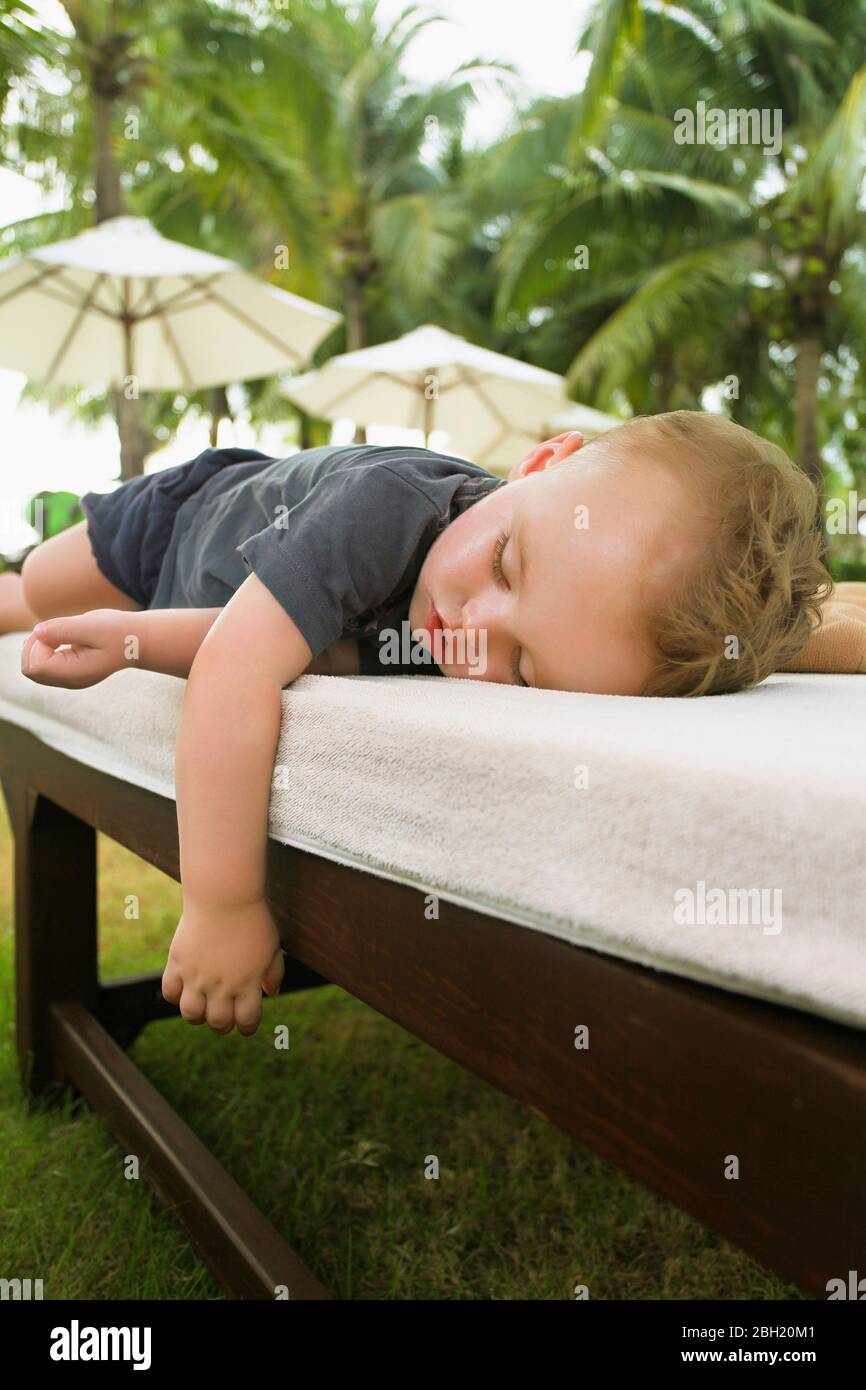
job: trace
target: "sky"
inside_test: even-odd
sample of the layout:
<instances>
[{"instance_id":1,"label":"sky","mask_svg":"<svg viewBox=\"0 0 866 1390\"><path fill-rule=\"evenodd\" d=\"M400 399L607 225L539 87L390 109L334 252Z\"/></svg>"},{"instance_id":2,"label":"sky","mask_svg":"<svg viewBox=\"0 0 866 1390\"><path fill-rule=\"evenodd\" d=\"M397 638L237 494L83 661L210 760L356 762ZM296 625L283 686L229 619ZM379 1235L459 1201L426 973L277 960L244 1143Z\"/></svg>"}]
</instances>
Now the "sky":
<instances>
[{"instance_id":1,"label":"sky","mask_svg":"<svg viewBox=\"0 0 866 1390\"><path fill-rule=\"evenodd\" d=\"M576 52L576 39L590 6L588 0L533 0L528 4L510 4L505 0L434 0L420 5L421 12L441 15L445 22L425 28L407 52L405 67L410 76L426 82L444 77L468 59L505 60L518 71L518 95L567 94L581 85L586 66ZM53 414L40 404L19 401L26 378L19 372L0 367L0 551L10 553L34 539L22 515L26 498L43 489L68 489L80 494L88 490L106 491L115 486L119 467L119 446L113 421L105 420L97 430L89 430L59 412ZM493 139L508 125L512 108L509 98L491 85L469 115L466 138L475 145ZM0 168L0 227L48 207L36 185ZM208 445L206 422L183 424L171 443L148 461L148 471L186 461ZM234 426L224 422L219 444L250 444L279 456L285 451L283 432L277 428L256 434L241 420ZM36 0L35 9L57 28L65 27L62 9L52 0ZM386 24L405 8L407 0L380 0L379 11ZM408 436L381 429L370 433L371 442L395 442ZM351 437L352 424L338 421L333 438L339 443ZM434 435L431 444L445 447ZM4 360L14 358L14 346Z\"/></svg>"}]
</instances>

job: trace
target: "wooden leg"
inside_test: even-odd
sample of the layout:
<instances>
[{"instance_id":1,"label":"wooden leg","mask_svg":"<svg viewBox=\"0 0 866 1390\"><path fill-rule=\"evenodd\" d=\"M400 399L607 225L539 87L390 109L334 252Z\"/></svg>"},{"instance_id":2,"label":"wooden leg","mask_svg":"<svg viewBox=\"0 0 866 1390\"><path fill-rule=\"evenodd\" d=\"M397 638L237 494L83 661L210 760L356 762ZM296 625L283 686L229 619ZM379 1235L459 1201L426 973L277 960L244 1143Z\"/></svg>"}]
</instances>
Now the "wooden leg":
<instances>
[{"instance_id":1,"label":"wooden leg","mask_svg":"<svg viewBox=\"0 0 866 1390\"><path fill-rule=\"evenodd\" d=\"M63 1068L56 1064L52 1048L49 1011L53 1003L72 999L93 1010L98 992L97 966L96 832L93 828L35 791L20 778L7 778L3 781L15 842L16 1043L23 1086L35 1098L53 1082L64 1082Z\"/></svg>"},{"instance_id":2,"label":"wooden leg","mask_svg":"<svg viewBox=\"0 0 866 1390\"><path fill-rule=\"evenodd\" d=\"M310 1270L209 1151L88 1011L75 1001L56 1004L50 1010L55 1054L83 1096L102 1117L122 1145L121 1153L137 1155L142 1161L141 1174L186 1232L229 1296L238 1299L326 1300L331 1297Z\"/></svg>"}]
</instances>

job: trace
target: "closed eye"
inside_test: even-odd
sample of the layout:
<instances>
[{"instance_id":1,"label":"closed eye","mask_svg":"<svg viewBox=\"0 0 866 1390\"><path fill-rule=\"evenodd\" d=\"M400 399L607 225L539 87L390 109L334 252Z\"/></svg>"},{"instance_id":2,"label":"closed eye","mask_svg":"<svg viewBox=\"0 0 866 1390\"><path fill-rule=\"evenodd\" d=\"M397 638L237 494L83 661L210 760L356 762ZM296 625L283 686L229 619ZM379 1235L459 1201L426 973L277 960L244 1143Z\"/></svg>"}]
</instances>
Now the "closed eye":
<instances>
[{"instance_id":1,"label":"closed eye","mask_svg":"<svg viewBox=\"0 0 866 1390\"><path fill-rule=\"evenodd\" d=\"M493 573L497 583L501 586L507 589L510 587L505 577L501 564L503 552L510 538L510 532L503 531L495 542L493 556Z\"/></svg>"},{"instance_id":2,"label":"closed eye","mask_svg":"<svg viewBox=\"0 0 866 1390\"><path fill-rule=\"evenodd\" d=\"M512 665L512 672L516 684L522 685L528 688L528 683L521 675L519 669L519 664L523 650L519 647L515 649Z\"/></svg>"},{"instance_id":3,"label":"closed eye","mask_svg":"<svg viewBox=\"0 0 866 1390\"><path fill-rule=\"evenodd\" d=\"M498 538L494 546L493 565L493 572L495 580L501 587L510 590L510 586L505 577L501 562L504 550L510 538L510 532L503 531ZM529 683L520 675L519 666L522 654L522 648L516 647L513 655L511 672L515 684L527 687Z\"/></svg>"}]
</instances>

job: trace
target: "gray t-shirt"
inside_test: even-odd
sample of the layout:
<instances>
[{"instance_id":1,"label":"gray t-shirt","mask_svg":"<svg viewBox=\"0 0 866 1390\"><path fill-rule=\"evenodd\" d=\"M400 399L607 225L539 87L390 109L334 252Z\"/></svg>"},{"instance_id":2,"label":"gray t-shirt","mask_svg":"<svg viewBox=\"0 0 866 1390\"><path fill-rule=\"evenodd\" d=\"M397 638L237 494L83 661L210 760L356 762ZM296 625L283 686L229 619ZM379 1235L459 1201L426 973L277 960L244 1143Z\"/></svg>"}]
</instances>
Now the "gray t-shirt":
<instances>
[{"instance_id":1,"label":"gray t-shirt","mask_svg":"<svg viewBox=\"0 0 866 1390\"><path fill-rule=\"evenodd\" d=\"M456 516L505 481L466 460L419 448L350 445L309 449L287 458L232 464L210 478L179 507L150 608L223 607L252 571L289 613L315 657L337 639L357 639L363 674L440 674L432 660L423 665L379 664L379 631L401 627L426 553L438 535Z\"/></svg>"}]
</instances>

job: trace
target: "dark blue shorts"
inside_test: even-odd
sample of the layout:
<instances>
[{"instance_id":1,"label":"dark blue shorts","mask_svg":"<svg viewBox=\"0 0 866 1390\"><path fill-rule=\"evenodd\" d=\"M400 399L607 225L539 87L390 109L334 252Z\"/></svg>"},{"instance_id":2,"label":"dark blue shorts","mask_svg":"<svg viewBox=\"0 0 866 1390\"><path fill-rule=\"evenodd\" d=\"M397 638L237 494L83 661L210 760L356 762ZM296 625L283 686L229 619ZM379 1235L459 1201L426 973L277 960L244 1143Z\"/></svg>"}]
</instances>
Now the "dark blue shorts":
<instances>
[{"instance_id":1,"label":"dark blue shorts","mask_svg":"<svg viewBox=\"0 0 866 1390\"><path fill-rule=\"evenodd\" d=\"M87 523L89 540L98 568L109 581L143 608L148 607L154 593L178 508L218 471L227 466L258 460L269 460L270 456L252 448L207 448L189 462L128 480L111 493L85 493L80 500Z\"/></svg>"}]
</instances>

